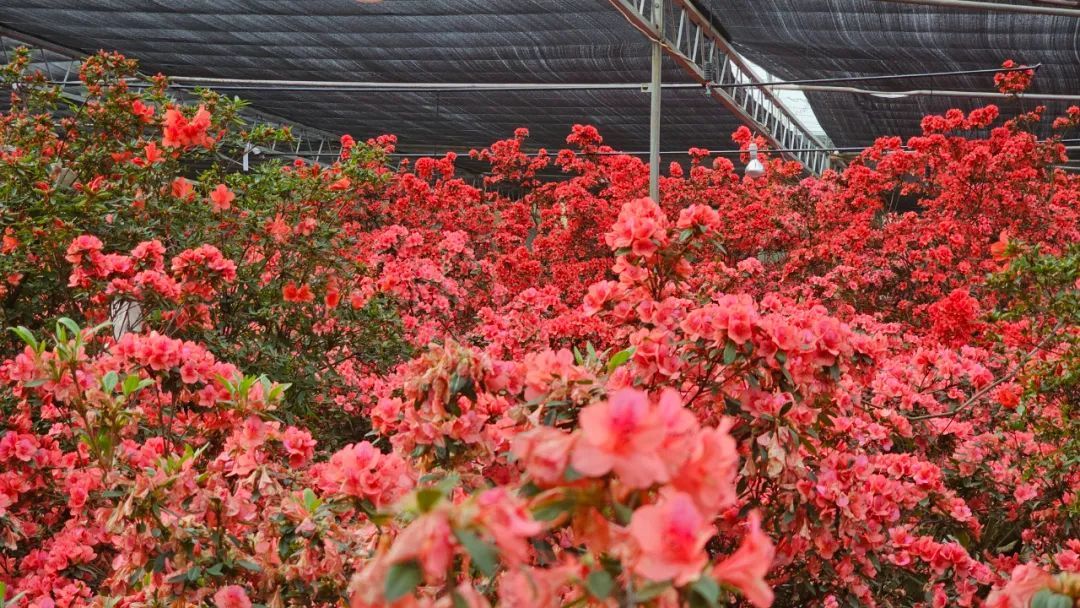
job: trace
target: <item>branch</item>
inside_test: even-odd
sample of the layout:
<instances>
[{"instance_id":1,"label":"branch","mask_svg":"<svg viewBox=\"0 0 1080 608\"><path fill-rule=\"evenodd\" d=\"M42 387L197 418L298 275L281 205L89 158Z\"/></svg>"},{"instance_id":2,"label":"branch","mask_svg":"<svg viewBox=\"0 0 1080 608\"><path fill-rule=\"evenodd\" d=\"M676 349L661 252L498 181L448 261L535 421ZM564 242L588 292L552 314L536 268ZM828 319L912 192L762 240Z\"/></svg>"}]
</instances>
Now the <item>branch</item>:
<instances>
[{"instance_id":1,"label":"branch","mask_svg":"<svg viewBox=\"0 0 1080 608\"><path fill-rule=\"evenodd\" d=\"M1046 345L1065 324L1061 321L1032 349L1026 353L1012 370L978 391L963 403L945 412L915 416L908 416L908 420L921 420L942 417L950 417L969 407L997 386L1015 377L1028 361Z\"/></svg>"}]
</instances>

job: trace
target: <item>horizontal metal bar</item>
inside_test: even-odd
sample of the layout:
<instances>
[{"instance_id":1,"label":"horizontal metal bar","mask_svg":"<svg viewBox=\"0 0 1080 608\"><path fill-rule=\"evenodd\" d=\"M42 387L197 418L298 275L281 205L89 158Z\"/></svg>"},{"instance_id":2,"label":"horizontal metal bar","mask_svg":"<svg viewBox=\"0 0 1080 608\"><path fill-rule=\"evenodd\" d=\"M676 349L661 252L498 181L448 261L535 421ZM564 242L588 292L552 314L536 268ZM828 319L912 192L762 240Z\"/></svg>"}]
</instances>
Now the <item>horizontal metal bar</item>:
<instances>
[{"instance_id":1,"label":"horizontal metal bar","mask_svg":"<svg viewBox=\"0 0 1080 608\"><path fill-rule=\"evenodd\" d=\"M1080 10L1045 6L1038 6L969 0L877 0L883 2L901 3L946 8L1031 14L1080 18Z\"/></svg>"},{"instance_id":2,"label":"horizontal metal bar","mask_svg":"<svg viewBox=\"0 0 1080 608\"><path fill-rule=\"evenodd\" d=\"M277 80L254 80L223 78L169 77L170 81L185 83L199 83L221 89L234 89L241 86L280 89L284 87L302 87L306 90L338 89L347 91L362 90L421 91L453 91L528 90L574 90L630 89L647 90L649 83L469 83L465 82L449 83L426 82L422 83L394 82L317 81ZM666 83L663 88L702 88L702 84L692 83Z\"/></svg>"},{"instance_id":3,"label":"horizontal metal bar","mask_svg":"<svg viewBox=\"0 0 1080 608\"><path fill-rule=\"evenodd\" d=\"M924 89L895 91L875 90L853 87L818 85L783 85L775 88L782 90L812 91L825 92L839 92L873 96L883 98L903 98L911 96L967 97L974 98L1011 98L1017 96L1027 99L1053 101L1080 101L1080 94L1030 93L1026 92L1018 94L1004 93L996 91L969 91L938 89Z\"/></svg>"},{"instance_id":4,"label":"horizontal metal bar","mask_svg":"<svg viewBox=\"0 0 1080 608\"><path fill-rule=\"evenodd\" d=\"M216 90L298 91L319 92L458 92L481 91L588 90L636 90L647 93L650 87L649 83L375 83L343 83L339 86L322 85L304 86L276 86L260 84L232 84L215 82L201 85L170 83L170 88L188 90L198 88L212 88ZM704 85L697 83L664 83L662 89L704 89ZM128 82L131 88L147 88L156 86L150 83L134 80ZM64 84L58 81L50 81L50 84Z\"/></svg>"}]
</instances>

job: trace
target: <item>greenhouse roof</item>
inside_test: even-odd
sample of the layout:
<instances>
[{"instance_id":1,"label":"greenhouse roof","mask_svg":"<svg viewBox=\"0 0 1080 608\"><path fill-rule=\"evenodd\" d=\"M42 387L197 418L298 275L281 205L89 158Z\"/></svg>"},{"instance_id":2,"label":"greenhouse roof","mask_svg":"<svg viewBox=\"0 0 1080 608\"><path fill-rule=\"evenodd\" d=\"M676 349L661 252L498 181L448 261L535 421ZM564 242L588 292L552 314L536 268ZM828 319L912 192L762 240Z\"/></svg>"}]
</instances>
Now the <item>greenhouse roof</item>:
<instances>
[{"instance_id":1,"label":"greenhouse roof","mask_svg":"<svg viewBox=\"0 0 1080 608\"><path fill-rule=\"evenodd\" d=\"M0 7L0 21L9 36L29 35L81 53L112 48L140 60L144 71L180 76L265 80L346 81L397 83L589 83L634 85L649 81L650 38L618 6L632 0L385 0L374 4L347 0L197 0L181 3L129 0L12 0ZM920 7L877 0L695 0L698 7L740 53L782 79L796 79L988 68L1007 58L1042 65L1034 91L1075 94L1080 87L1080 19ZM264 85L235 91L260 111L331 133L349 133L359 138L394 132L403 151L424 153L484 146L522 126L530 128L532 146L560 147L574 123L596 124L608 143L621 150L640 151L648 148L649 96L639 88L576 90L388 91L340 91ZM864 145L878 134L913 134L923 113L982 105L987 99L928 97L886 99L849 93L811 92L808 99L826 133L837 146ZM663 91L662 148L731 148L730 134L743 120L697 87ZM991 74L875 84L873 88L992 90ZM664 83L695 84L693 75L669 57L665 58ZM1068 103L1048 103L1052 111L1061 111Z\"/></svg>"},{"instance_id":2,"label":"greenhouse roof","mask_svg":"<svg viewBox=\"0 0 1080 608\"><path fill-rule=\"evenodd\" d=\"M65 0L13 0L0 9L0 22L12 30L31 34L87 53L99 48L115 49L139 59L144 71L186 76L333 81L535 83L646 83L650 73L650 43L607 3L594 0L394 0L369 5L350 0L265 0L252 2L207 0L179 3L149 2L145 0L86 0L74 8ZM560 147L575 122L595 124L610 144L621 149L642 150L648 147L649 95L639 89L566 91L357 92L262 90L237 91L259 109L319 129L362 137L394 132L404 149L422 152L485 146L523 126L531 129L533 146ZM730 134L740 122L697 90L665 91L664 136L665 146L731 146ZM690 82L679 66L667 61L665 80Z\"/></svg>"},{"instance_id":3,"label":"greenhouse roof","mask_svg":"<svg viewBox=\"0 0 1080 608\"><path fill-rule=\"evenodd\" d=\"M782 79L826 78L969 70L991 67L1009 59L1027 65L1041 64L1031 93L1080 94L1080 19L1075 17L964 10L893 3L877 0L698 0L716 15L723 15L723 25L736 49ZM866 145L882 134L916 135L921 116L955 107L968 110L994 101L1006 112L1018 110L1013 100L943 97L882 98L834 92L806 93L823 128L838 145ZM864 87L887 90L927 89L977 91L993 90L992 74L981 74L904 80L890 83L867 83ZM1024 111L1043 103L1052 117L1077 101L1024 101ZM1030 0L1000 3L1035 6Z\"/></svg>"}]
</instances>

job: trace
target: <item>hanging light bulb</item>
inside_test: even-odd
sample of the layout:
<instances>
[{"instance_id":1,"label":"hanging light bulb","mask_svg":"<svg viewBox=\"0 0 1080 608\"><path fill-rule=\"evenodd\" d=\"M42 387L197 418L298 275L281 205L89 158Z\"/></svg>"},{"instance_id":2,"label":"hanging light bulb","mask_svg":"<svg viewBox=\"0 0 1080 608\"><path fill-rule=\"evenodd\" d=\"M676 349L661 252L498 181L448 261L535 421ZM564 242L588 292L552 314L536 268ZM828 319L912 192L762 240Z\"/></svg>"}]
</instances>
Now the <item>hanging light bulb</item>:
<instances>
[{"instance_id":1,"label":"hanging light bulb","mask_svg":"<svg viewBox=\"0 0 1080 608\"><path fill-rule=\"evenodd\" d=\"M757 178L762 176L767 172L764 166L758 158L758 148L756 143L750 143L749 146L748 151L750 159L745 168L745 172L746 177Z\"/></svg>"}]
</instances>

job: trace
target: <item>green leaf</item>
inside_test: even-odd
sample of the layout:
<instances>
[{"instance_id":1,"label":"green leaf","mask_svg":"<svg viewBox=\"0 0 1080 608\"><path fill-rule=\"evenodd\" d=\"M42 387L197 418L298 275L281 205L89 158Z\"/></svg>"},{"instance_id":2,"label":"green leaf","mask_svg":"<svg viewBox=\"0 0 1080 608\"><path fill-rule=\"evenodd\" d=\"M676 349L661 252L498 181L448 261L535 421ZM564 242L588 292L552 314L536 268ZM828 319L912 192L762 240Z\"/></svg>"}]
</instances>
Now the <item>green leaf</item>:
<instances>
[{"instance_id":1,"label":"green leaf","mask_svg":"<svg viewBox=\"0 0 1080 608\"><path fill-rule=\"evenodd\" d=\"M720 593L720 588L717 582L712 578L708 576L702 576L693 584L691 588L693 592L704 600L705 604L711 608L715 608L718 604Z\"/></svg>"},{"instance_id":2,"label":"green leaf","mask_svg":"<svg viewBox=\"0 0 1080 608\"><path fill-rule=\"evenodd\" d=\"M267 399L272 402L276 401L293 385L290 383L283 383L275 385L269 392Z\"/></svg>"},{"instance_id":3,"label":"green leaf","mask_svg":"<svg viewBox=\"0 0 1080 608\"><path fill-rule=\"evenodd\" d=\"M665 582L659 583L650 583L636 590L634 594L634 599L638 602L646 602L657 597L669 588L669 583Z\"/></svg>"},{"instance_id":4,"label":"green leaf","mask_svg":"<svg viewBox=\"0 0 1080 608\"><path fill-rule=\"evenodd\" d=\"M122 386L122 391L125 396L129 396L137 390L140 380L139 376L134 374L125 376Z\"/></svg>"},{"instance_id":5,"label":"green leaf","mask_svg":"<svg viewBox=\"0 0 1080 608\"><path fill-rule=\"evenodd\" d=\"M7 329L16 334L21 340L35 350L38 348L38 344L31 331L27 328L23 326L9 328Z\"/></svg>"},{"instance_id":6,"label":"green leaf","mask_svg":"<svg viewBox=\"0 0 1080 608\"><path fill-rule=\"evenodd\" d=\"M102 385L106 393L112 393L119 380L118 374L114 371L109 371L102 379Z\"/></svg>"},{"instance_id":7,"label":"green leaf","mask_svg":"<svg viewBox=\"0 0 1080 608\"><path fill-rule=\"evenodd\" d=\"M193 583L197 581L202 572L202 568L196 565L188 570L177 574L169 578L167 582L171 584L182 584L186 582L190 582Z\"/></svg>"},{"instance_id":8,"label":"green leaf","mask_svg":"<svg viewBox=\"0 0 1080 608\"><path fill-rule=\"evenodd\" d=\"M239 560L235 562L237 566L256 573L262 571L261 567L257 564L253 562L246 560Z\"/></svg>"},{"instance_id":9,"label":"green leaf","mask_svg":"<svg viewBox=\"0 0 1080 608\"><path fill-rule=\"evenodd\" d=\"M615 583L611 575L607 572L603 570L597 570L590 573L585 580L586 588L591 595L598 599L603 600L609 597L614 588Z\"/></svg>"},{"instance_id":10,"label":"green leaf","mask_svg":"<svg viewBox=\"0 0 1080 608\"><path fill-rule=\"evenodd\" d=\"M231 395L235 395L237 391L236 387L233 382L229 379L220 374L216 374L216 378L226 389Z\"/></svg>"},{"instance_id":11,"label":"green leaf","mask_svg":"<svg viewBox=\"0 0 1080 608\"><path fill-rule=\"evenodd\" d=\"M467 600L456 590L454 590L451 595L453 608L469 608L469 604Z\"/></svg>"},{"instance_id":12,"label":"green leaf","mask_svg":"<svg viewBox=\"0 0 1080 608\"><path fill-rule=\"evenodd\" d=\"M737 356L737 345L732 341L728 339L723 352L723 365L731 365L735 360Z\"/></svg>"},{"instance_id":13,"label":"green leaf","mask_svg":"<svg viewBox=\"0 0 1080 608\"><path fill-rule=\"evenodd\" d=\"M58 324L62 325L68 329L72 333L73 337L77 337L82 333L78 325L71 319L66 317L63 317L58 320Z\"/></svg>"},{"instance_id":14,"label":"green leaf","mask_svg":"<svg viewBox=\"0 0 1080 608\"><path fill-rule=\"evenodd\" d=\"M574 505L574 500L567 498L543 504L532 512L534 519L542 521L550 521L555 519L560 515L572 509Z\"/></svg>"},{"instance_id":15,"label":"green leaf","mask_svg":"<svg viewBox=\"0 0 1080 608\"><path fill-rule=\"evenodd\" d=\"M620 366L626 363L634 353L635 349L632 347L615 353L608 362L607 367L607 371L611 373Z\"/></svg>"},{"instance_id":16,"label":"green leaf","mask_svg":"<svg viewBox=\"0 0 1080 608\"><path fill-rule=\"evenodd\" d=\"M385 599L387 603L392 603L412 592L422 579L421 568L415 560L391 566L387 575L384 590Z\"/></svg>"},{"instance_id":17,"label":"green leaf","mask_svg":"<svg viewBox=\"0 0 1080 608\"><path fill-rule=\"evenodd\" d=\"M303 491L303 498L305 509L310 513L314 513L322 503L322 500L318 498L310 488L305 488Z\"/></svg>"},{"instance_id":18,"label":"green leaf","mask_svg":"<svg viewBox=\"0 0 1080 608\"><path fill-rule=\"evenodd\" d=\"M483 540L473 532L463 529L454 529L454 535L468 552L478 570L487 576L492 576L496 572L498 564L497 553L493 546Z\"/></svg>"},{"instance_id":19,"label":"green leaf","mask_svg":"<svg viewBox=\"0 0 1080 608\"><path fill-rule=\"evenodd\" d=\"M1073 604L1073 600L1068 596L1055 593L1048 589L1044 589L1035 594L1030 603L1031 608L1072 608Z\"/></svg>"},{"instance_id":20,"label":"green leaf","mask_svg":"<svg viewBox=\"0 0 1080 608\"><path fill-rule=\"evenodd\" d=\"M419 490L416 495L417 505L419 509L422 513L426 513L443 498L443 493L439 488L430 487Z\"/></svg>"}]
</instances>

